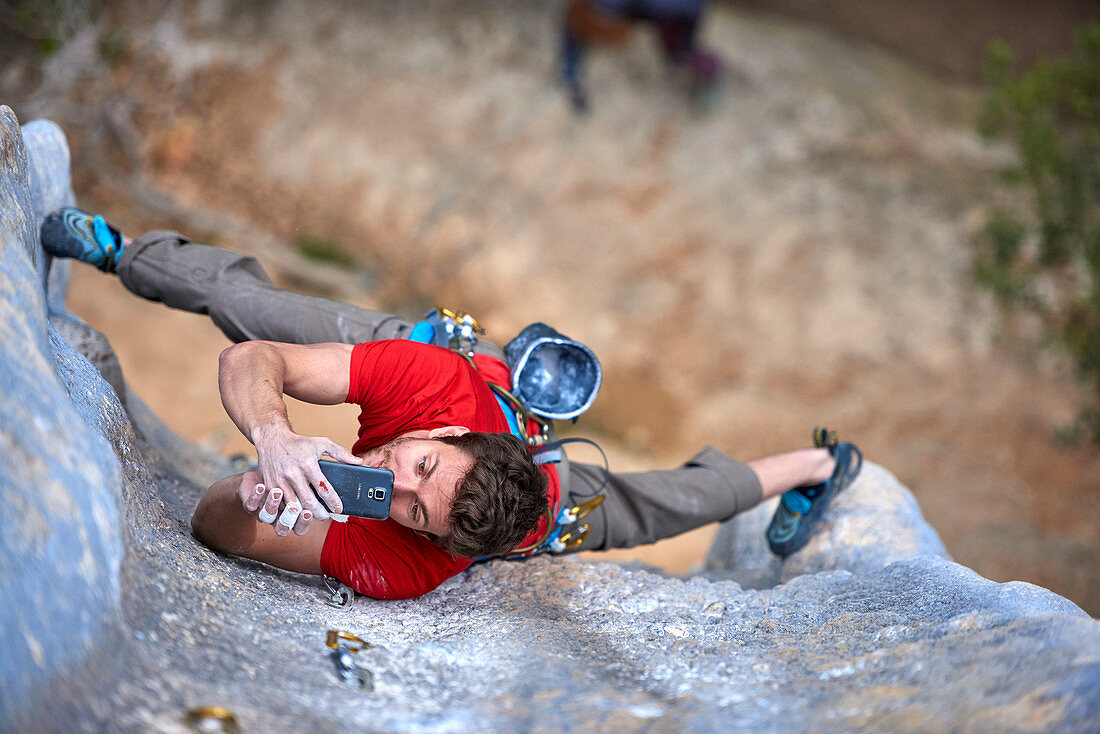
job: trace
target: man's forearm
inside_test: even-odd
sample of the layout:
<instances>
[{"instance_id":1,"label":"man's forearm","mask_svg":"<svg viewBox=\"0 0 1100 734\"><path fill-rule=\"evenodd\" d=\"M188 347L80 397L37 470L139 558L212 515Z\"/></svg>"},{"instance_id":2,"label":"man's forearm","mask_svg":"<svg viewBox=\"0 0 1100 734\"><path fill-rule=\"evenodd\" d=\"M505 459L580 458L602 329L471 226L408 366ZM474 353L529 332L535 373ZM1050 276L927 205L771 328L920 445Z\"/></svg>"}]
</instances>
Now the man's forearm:
<instances>
[{"instance_id":1,"label":"man's forearm","mask_svg":"<svg viewBox=\"0 0 1100 734\"><path fill-rule=\"evenodd\" d=\"M255 445L265 431L290 431L286 405L283 396L286 367L284 360L277 350L262 342L242 342L223 351L219 359L219 388L224 408L242 434Z\"/></svg>"}]
</instances>

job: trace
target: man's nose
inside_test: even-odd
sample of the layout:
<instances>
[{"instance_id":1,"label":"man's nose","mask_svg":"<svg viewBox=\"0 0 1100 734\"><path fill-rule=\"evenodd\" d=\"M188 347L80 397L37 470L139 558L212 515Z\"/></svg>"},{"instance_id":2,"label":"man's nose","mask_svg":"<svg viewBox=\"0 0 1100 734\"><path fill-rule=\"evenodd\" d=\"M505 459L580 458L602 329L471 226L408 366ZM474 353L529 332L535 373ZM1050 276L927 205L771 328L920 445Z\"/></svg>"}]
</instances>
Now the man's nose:
<instances>
[{"instance_id":1,"label":"man's nose","mask_svg":"<svg viewBox=\"0 0 1100 734\"><path fill-rule=\"evenodd\" d=\"M397 510L397 508L407 508L409 505L409 499L408 491L395 485L395 486L390 495L391 503L391 515L392 517Z\"/></svg>"},{"instance_id":2,"label":"man's nose","mask_svg":"<svg viewBox=\"0 0 1100 734\"><path fill-rule=\"evenodd\" d=\"M401 495L410 493L416 491L416 479L414 474L410 472L398 471L394 471L394 486L395 500Z\"/></svg>"}]
</instances>

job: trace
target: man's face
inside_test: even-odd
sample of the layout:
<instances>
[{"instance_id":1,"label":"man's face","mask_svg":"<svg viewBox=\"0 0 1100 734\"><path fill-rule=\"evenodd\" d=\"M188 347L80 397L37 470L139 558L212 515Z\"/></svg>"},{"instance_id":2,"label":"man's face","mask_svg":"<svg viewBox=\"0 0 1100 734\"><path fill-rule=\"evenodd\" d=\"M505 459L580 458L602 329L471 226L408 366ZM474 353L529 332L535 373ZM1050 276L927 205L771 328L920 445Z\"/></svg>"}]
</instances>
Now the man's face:
<instances>
[{"instance_id":1,"label":"man's face","mask_svg":"<svg viewBox=\"0 0 1100 734\"><path fill-rule=\"evenodd\" d=\"M361 454L367 465L388 469L394 473L394 486L389 517L406 527L440 537L448 535L451 529L449 520L453 501L458 485L472 466L473 459L457 447L437 440L424 438L400 438Z\"/></svg>"}]
</instances>

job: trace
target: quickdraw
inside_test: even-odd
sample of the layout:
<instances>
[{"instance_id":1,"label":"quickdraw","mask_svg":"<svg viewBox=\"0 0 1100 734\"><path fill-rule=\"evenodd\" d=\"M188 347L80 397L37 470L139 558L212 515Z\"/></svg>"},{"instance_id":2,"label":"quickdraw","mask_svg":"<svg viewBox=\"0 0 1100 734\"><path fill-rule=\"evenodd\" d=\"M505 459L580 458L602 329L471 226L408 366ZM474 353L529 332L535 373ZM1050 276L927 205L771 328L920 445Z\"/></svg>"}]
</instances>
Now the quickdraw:
<instances>
[{"instance_id":1,"label":"quickdraw","mask_svg":"<svg viewBox=\"0 0 1100 734\"><path fill-rule=\"evenodd\" d=\"M333 661L339 676L348 685L373 690L373 674L367 669L356 664L352 655L366 649L370 649L371 645L359 637L346 632L329 629L326 635L326 646L333 651L328 655Z\"/></svg>"},{"instance_id":2,"label":"quickdraw","mask_svg":"<svg viewBox=\"0 0 1100 734\"><path fill-rule=\"evenodd\" d=\"M338 579L322 574L322 581L331 595L324 603L337 608L348 608L353 604L355 597L355 593L351 588L340 582Z\"/></svg>"}]
</instances>

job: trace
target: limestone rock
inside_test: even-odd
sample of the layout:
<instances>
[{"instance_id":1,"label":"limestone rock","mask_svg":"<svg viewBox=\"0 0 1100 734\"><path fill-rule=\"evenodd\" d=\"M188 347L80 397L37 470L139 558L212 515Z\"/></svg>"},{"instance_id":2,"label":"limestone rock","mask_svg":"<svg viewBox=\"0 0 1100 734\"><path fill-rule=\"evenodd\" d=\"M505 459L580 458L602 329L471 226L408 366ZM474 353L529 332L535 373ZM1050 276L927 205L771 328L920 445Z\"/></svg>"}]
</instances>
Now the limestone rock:
<instances>
[{"instance_id":1,"label":"limestone rock","mask_svg":"<svg viewBox=\"0 0 1100 734\"><path fill-rule=\"evenodd\" d=\"M949 559L947 552L935 531L925 521L913 496L890 472L868 461L855 483L835 500L827 512L819 529L802 551L782 561L770 552L764 534L778 503L777 498L763 504L723 525L708 554L706 568L708 577L735 580L745 588L759 589L771 587L800 575L840 569L862 574L877 571L894 562L915 556L934 556Z\"/></svg>"},{"instance_id":2,"label":"limestone rock","mask_svg":"<svg viewBox=\"0 0 1100 734\"><path fill-rule=\"evenodd\" d=\"M120 410L109 416L111 397L95 384L99 378L89 364L50 328L46 318L43 259L35 233L44 209L70 201L72 192L60 190L41 174L50 170L68 182L68 168L28 168L22 135L11 109L0 107L0 223L0 415L2 419L0 475L0 498L8 513L0 546L0 622L5 633L0 710L16 712L18 704L48 684L67 660L93 652L103 633L120 615L120 561L122 553L121 475L119 462L102 430L126 423ZM50 136L68 153L59 129L46 122L28 125L27 140L44 143ZM36 152L31 160L43 164Z\"/></svg>"},{"instance_id":3,"label":"limestone rock","mask_svg":"<svg viewBox=\"0 0 1100 734\"><path fill-rule=\"evenodd\" d=\"M841 497L809 547L781 565L760 552L764 508L730 524L712 553L708 575L682 579L612 565L549 557L478 565L417 601L385 602L360 599L349 609L330 608L319 581L214 554L191 539L187 520L201 489L228 464L180 441L156 420L113 371L105 344L62 308L64 281L39 252L34 228L46 210L71 200L63 136L50 123L30 123L22 134L10 110L1 107L0 256L0 492L8 512L0 541L0 615L7 645L0 666L0 728L4 731L187 731L186 712L198 706L225 705L246 731L654 730L659 731L1098 731L1100 719L1100 625L1067 600L1032 585L993 583L950 561L908 493L888 472L874 465ZM344 629L374 645L356 656L373 674L373 690L349 687L338 678L324 642L326 629ZM74 348L91 352L95 366Z\"/></svg>"}]
</instances>

